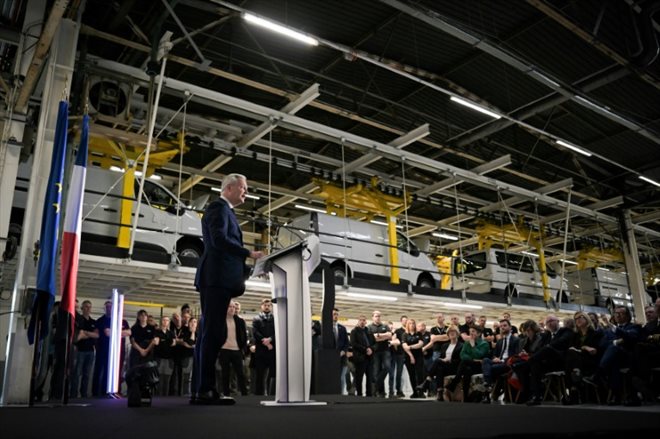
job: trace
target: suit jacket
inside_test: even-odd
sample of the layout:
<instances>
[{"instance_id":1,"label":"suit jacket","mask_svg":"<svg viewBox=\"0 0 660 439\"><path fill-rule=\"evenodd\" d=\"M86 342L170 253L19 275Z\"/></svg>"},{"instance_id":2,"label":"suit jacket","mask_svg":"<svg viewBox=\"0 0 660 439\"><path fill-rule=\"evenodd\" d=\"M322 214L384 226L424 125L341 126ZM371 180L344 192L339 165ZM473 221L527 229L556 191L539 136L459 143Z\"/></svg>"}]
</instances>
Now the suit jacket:
<instances>
[{"instance_id":1,"label":"suit jacket","mask_svg":"<svg viewBox=\"0 0 660 439\"><path fill-rule=\"evenodd\" d=\"M235 314L233 317L235 323L237 344L241 352L245 352L247 345L247 332L245 320Z\"/></svg>"},{"instance_id":2,"label":"suit jacket","mask_svg":"<svg viewBox=\"0 0 660 439\"><path fill-rule=\"evenodd\" d=\"M570 346L573 339L574 333L573 329L562 327L558 329L553 338L550 331L546 331L543 336L544 336L547 342L547 346L559 352L563 352L567 351Z\"/></svg>"},{"instance_id":3,"label":"suit jacket","mask_svg":"<svg viewBox=\"0 0 660 439\"><path fill-rule=\"evenodd\" d=\"M512 357L520 352L520 345L518 337L514 336L511 334L509 338L509 343L507 347L508 354L508 358ZM504 339L498 340L495 347L493 352L493 356L501 359L503 355Z\"/></svg>"},{"instance_id":4,"label":"suit jacket","mask_svg":"<svg viewBox=\"0 0 660 439\"><path fill-rule=\"evenodd\" d=\"M347 352L349 347L349 339L346 327L340 324L337 324L337 340L336 347L337 351L342 351Z\"/></svg>"},{"instance_id":5,"label":"suit jacket","mask_svg":"<svg viewBox=\"0 0 660 439\"><path fill-rule=\"evenodd\" d=\"M459 363L461 359L460 355L464 342L460 339L459 339L456 346L453 351L451 357L451 363ZM442 345L440 352L440 358L445 358L447 350L450 344L451 343L447 342Z\"/></svg>"},{"instance_id":6,"label":"suit jacket","mask_svg":"<svg viewBox=\"0 0 660 439\"><path fill-rule=\"evenodd\" d=\"M204 251L198 264L195 282L196 287L199 292L203 288L221 288L229 291L233 298L242 295L245 290L245 276L247 272L245 261L250 254L249 250L243 247L242 233L233 211L224 199L220 198L208 206L202 220L202 229L204 244Z\"/></svg>"},{"instance_id":7,"label":"suit jacket","mask_svg":"<svg viewBox=\"0 0 660 439\"><path fill-rule=\"evenodd\" d=\"M659 321L656 319L655 321L651 321L646 323L642 329L643 334L643 338L645 339L651 335L660 334L660 328Z\"/></svg>"},{"instance_id":8,"label":"suit jacket","mask_svg":"<svg viewBox=\"0 0 660 439\"><path fill-rule=\"evenodd\" d=\"M353 354L352 361L355 363L360 363L367 360L367 353L366 355L367 348L373 348L375 344L375 340L373 334L369 331L367 327L363 328L357 326L353 328L350 334L350 342Z\"/></svg>"},{"instance_id":9,"label":"suit jacket","mask_svg":"<svg viewBox=\"0 0 660 439\"><path fill-rule=\"evenodd\" d=\"M621 326L622 327L616 326L613 331L612 327L605 330L602 338L601 345L605 350L615 340L621 339L623 342L619 346L624 349L629 351L633 349L634 345L642 338L642 328L640 325L629 322Z\"/></svg>"}]
</instances>

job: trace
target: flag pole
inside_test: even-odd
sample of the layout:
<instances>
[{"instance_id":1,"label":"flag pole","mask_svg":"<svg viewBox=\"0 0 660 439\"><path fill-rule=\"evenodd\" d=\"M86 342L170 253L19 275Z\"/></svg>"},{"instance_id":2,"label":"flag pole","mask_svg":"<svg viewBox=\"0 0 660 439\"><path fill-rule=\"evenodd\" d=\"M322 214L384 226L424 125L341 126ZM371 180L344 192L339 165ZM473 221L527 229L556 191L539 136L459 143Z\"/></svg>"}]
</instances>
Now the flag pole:
<instances>
[{"instance_id":1,"label":"flag pole","mask_svg":"<svg viewBox=\"0 0 660 439\"><path fill-rule=\"evenodd\" d=\"M36 307L35 312L32 317L36 319L35 331L37 335L37 339L34 345L31 372L29 392L29 399L28 406L31 407L34 405L36 385L36 380L39 373L41 355L43 350L43 340L41 336L42 324L41 320L42 306L42 301L39 300Z\"/></svg>"}]
</instances>

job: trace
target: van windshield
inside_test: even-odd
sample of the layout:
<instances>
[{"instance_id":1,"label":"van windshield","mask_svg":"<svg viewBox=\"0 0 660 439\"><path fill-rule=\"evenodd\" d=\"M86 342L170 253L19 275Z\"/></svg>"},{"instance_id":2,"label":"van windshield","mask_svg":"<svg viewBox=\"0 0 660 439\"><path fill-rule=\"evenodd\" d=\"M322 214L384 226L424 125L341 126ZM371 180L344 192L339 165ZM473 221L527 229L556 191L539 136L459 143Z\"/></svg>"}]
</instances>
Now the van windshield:
<instances>
[{"instance_id":1,"label":"van windshield","mask_svg":"<svg viewBox=\"0 0 660 439\"><path fill-rule=\"evenodd\" d=\"M523 255L519 254L515 254L503 252L496 252L496 259L499 266L512 270L517 271L532 273L534 272L534 267L530 257Z\"/></svg>"},{"instance_id":2,"label":"van windshield","mask_svg":"<svg viewBox=\"0 0 660 439\"><path fill-rule=\"evenodd\" d=\"M149 201L142 201L148 204L150 204L163 210L169 206L176 206L176 201L168 192L161 187L145 179L144 184L144 197ZM137 195L139 188L139 183L136 178L135 185L135 192Z\"/></svg>"},{"instance_id":3,"label":"van windshield","mask_svg":"<svg viewBox=\"0 0 660 439\"><path fill-rule=\"evenodd\" d=\"M464 274L473 273L485 269L487 266L486 252L481 252L466 256L462 260L457 258L454 262L454 273L466 273Z\"/></svg>"}]
</instances>

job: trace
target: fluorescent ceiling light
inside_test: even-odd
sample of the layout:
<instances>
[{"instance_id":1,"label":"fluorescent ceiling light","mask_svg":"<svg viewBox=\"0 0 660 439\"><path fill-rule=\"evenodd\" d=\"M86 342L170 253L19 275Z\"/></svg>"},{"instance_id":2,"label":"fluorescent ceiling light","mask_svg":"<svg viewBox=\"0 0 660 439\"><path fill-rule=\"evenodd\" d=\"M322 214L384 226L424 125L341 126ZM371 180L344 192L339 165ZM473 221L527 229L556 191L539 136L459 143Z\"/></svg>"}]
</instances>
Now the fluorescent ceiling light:
<instances>
[{"instance_id":1,"label":"fluorescent ceiling light","mask_svg":"<svg viewBox=\"0 0 660 439\"><path fill-rule=\"evenodd\" d=\"M450 100L465 106L494 118L497 119L501 118L501 115L498 114L485 108L466 100L454 96L450 96Z\"/></svg>"},{"instance_id":2,"label":"fluorescent ceiling light","mask_svg":"<svg viewBox=\"0 0 660 439\"><path fill-rule=\"evenodd\" d=\"M270 282L252 280L248 280L244 283L247 287L258 288L266 288L270 289L271 285Z\"/></svg>"},{"instance_id":3,"label":"fluorescent ceiling light","mask_svg":"<svg viewBox=\"0 0 660 439\"><path fill-rule=\"evenodd\" d=\"M126 172L124 170L124 169L118 167L113 165L114 166L110 166L110 171L122 173Z\"/></svg>"},{"instance_id":4,"label":"fluorescent ceiling light","mask_svg":"<svg viewBox=\"0 0 660 439\"><path fill-rule=\"evenodd\" d=\"M654 185L658 187L660 187L660 183L656 181L641 175L638 177L642 180Z\"/></svg>"},{"instance_id":5,"label":"fluorescent ceiling light","mask_svg":"<svg viewBox=\"0 0 660 439\"><path fill-rule=\"evenodd\" d=\"M389 296L377 295L358 293L348 292L344 294L348 297L362 299L374 300L381 301L388 301L393 302L398 300L398 298Z\"/></svg>"},{"instance_id":6,"label":"fluorescent ceiling light","mask_svg":"<svg viewBox=\"0 0 660 439\"><path fill-rule=\"evenodd\" d=\"M459 237L457 236L447 234L443 233L434 232L433 234L432 232L432 236L440 238L442 238L455 241L459 240Z\"/></svg>"},{"instance_id":7,"label":"fluorescent ceiling light","mask_svg":"<svg viewBox=\"0 0 660 439\"><path fill-rule=\"evenodd\" d=\"M162 177L161 176L156 174L152 174L149 178L149 179L154 180L162 180Z\"/></svg>"},{"instance_id":8,"label":"fluorescent ceiling light","mask_svg":"<svg viewBox=\"0 0 660 439\"><path fill-rule=\"evenodd\" d=\"M211 189L212 191L221 193L222 192L221 188L215 187L211 187Z\"/></svg>"},{"instance_id":9,"label":"fluorescent ceiling light","mask_svg":"<svg viewBox=\"0 0 660 439\"><path fill-rule=\"evenodd\" d=\"M591 157L592 155L590 152L583 149L579 147L562 140L555 140L556 145L557 144L565 147L579 153L588 157Z\"/></svg>"},{"instance_id":10,"label":"fluorescent ceiling light","mask_svg":"<svg viewBox=\"0 0 660 439\"><path fill-rule=\"evenodd\" d=\"M262 197L256 195L246 194L246 198L252 199L254 200L258 200Z\"/></svg>"},{"instance_id":11,"label":"fluorescent ceiling light","mask_svg":"<svg viewBox=\"0 0 660 439\"><path fill-rule=\"evenodd\" d=\"M535 257L539 257L539 255L535 253L526 251L522 251L521 253L526 255Z\"/></svg>"},{"instance_id":12,"label":"fluorescent ceiling light","mask_svg":"<svg viewBox=\"0 0 660 439\"><path fill-rule=\"evenodd\" d=\"M323 213L328 213L324 210L319 208L317 208L307 206L301 205L296 204L295 207L299 209L316 212Z\"/></svg>"},{"instance_id":13,"label":"fluorescent ceiling light","mask_svg":"<svg viewBox=\"0 0 660 439\"><path fill-rule=\"evenodd\" d=\"M449 308L464 309L483 309L483 307L478 305L474 305L459 303L443 302L439 302L439 305Z\"/></svg>"},{"instance_id":14,"label":"fluorescent ceiling light","mask_svg":"<svg viewBox=\"0 0 660 439\"><path fill-rule=\"evenodd\" d=\"M309 36L281 25L251 14L246 13L242 16L247 22L266 28L272 31L289 37L313 46L317 46L320 42L318 40Z\"/></svg>"},{"instance_id":15,"label":"fluorescent ceiling light","mask_svg":"<svg viewBox=\"0 0 660 439\"><path fill-rule=\"evenodd\" d=\"M567 260L563 260L563 259L559 261L566 263L564 264L578 265L578 263L573 261Z\"/></svg>"},{"instance_id":16,"label":"fluorescent ceiling light","mask_svg":"<svg viewBox=\"0 0 660 439\"><path fill-rule=\"evenodd\" d=\"M599 270L609 272L610 270L606 268L600 267L595 267Z\"/></svg>"},{"instance_id":17,"label":"fluorescent ceiling light","mask_svg":"<svg viewBox=\"0 0 660 439\"><path fill-rule=\"evenodd\" d=\"M143 177L141 176L143 175L141 171L135 171L135 176L139 177Z\"/></svg>"},{"instance_id":18,"label":"fluorescent ceiling light","mask_svg":"<svg viewBox=\"0 0 660 439\"><path fill-rule=\"evenodd\" d=\"M380 221L376 220L371 220L370 223L378 225L387 226L389 225L385 222ZM404 227L401 225L396 225L397 230L398 229L402 229Z\"/></svg>"}]
</instances>

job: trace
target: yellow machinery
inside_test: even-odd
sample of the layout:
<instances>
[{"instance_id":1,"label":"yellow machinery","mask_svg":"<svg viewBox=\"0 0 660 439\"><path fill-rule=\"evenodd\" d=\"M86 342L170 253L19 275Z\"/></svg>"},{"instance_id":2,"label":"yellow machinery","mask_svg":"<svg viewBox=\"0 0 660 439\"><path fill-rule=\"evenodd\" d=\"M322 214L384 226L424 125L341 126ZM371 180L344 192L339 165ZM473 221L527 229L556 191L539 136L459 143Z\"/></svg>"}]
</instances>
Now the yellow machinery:
<instances>
[{"instance_id":1,"label":"yellow machinery","mask_svg":"<svg viewBox=\"0 0 660 439\"><path fill-rule=\"evenodd\" d=\"M441 276L441 282L440 289L445 290L449 290L451 287L451 282L452 264L453 260L458 254L458 250L454 250L451 257L449 256L438 256L435 258L435 262Z\"/></svg>"},{"instance_id":2,"label":"yellow machinery","mask_svg":"<svg viewBox=\"0 0 660 439\"><path fill-rule=\"evenodd\" d=\"M624 259L621 250L617 248L610 248L604 249L593 247L581 249L577 256L578 270L597 267L604 264L619 263L623 263Z\"/></svg>"},{"instance_id":3,"label":"yellow machinery","mask_svg":"<svg viewBox=\"0 0 660 439\"><path fill-rule=\"evenodd\" d=\"M370 186L359 184L344 188L335 185L327 181L319 179L314 179L314 183L320 188L315 194L325 199L327 212L335 214L342 217L347 216L352 218L370 221L377 215L385 217L388 225L389 257L391 266L390 279L392 284L399 284L399 277L396 228L396 216L405 210L412 200L411 195L405 199L394 195L386 194L377 189L378 181L377 177L372 177Z\"/></svg>"},{"instance_id":4,"label":"yellow machinery","mask_svg":"<svg viewBox=\"0 0 660 439\"><path fill-rule=\"evenodd\" d=\"M660 282L660 263L655 263L650 266L646 272L646 287L653 287Z\"/></svg>"},{"instance_id":5,"label":"yellow machinery","mask_svg":"<svg viewBox=\"0 0 660 439\"><path fill-rule=\"evenodd\" d=\"M130 228L125 224L131 224L133 202L129 198L135 198L134 189L135 171L142 171L142 164L141 160L146 147L146 141L141 142L139 137L135 135L129 136L133 139L129 144L112 139L113 135L98 134L93 127L89 142L89 154L88 159L89 163L107 169L114 166L124 171L122 190L121 211L119 232L117 242L117 248L129 248L130 242ZM185 144L185 136L182 130L177 136L177 140L160 140L155 142L151 152L147 169L143 174L145 178L151 176L156 168L162 167L180 153L182 154L190 150Z\"/></svg>"},{"instance_id":6,"label":"yellow machinery","mask_svg":"<svg viewBox=\"0 0 660 439\"><path fill-rule=\"evenodd\" d=\"M478 223L476 230L478 234L478 245L480 250L484 249L488 249L494 244L499 245L506 249L513 244L526 244L534 247L539 255L539 259L538 263L541 276L544 297L544 301L547 302L551 299L551 294L549 288L549 281L547 273L545 257L543 249L543 242L544 236L543 231L533 231L523 224L523 217L519 217L516 224L497 225L481 220Z\"/></svg>"}]
</instances>

